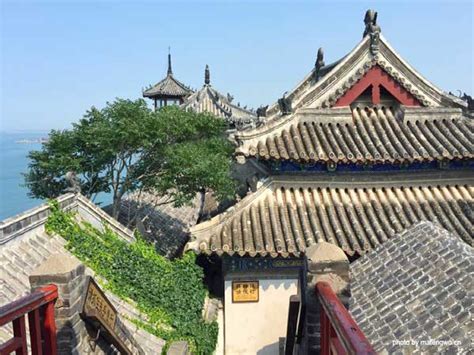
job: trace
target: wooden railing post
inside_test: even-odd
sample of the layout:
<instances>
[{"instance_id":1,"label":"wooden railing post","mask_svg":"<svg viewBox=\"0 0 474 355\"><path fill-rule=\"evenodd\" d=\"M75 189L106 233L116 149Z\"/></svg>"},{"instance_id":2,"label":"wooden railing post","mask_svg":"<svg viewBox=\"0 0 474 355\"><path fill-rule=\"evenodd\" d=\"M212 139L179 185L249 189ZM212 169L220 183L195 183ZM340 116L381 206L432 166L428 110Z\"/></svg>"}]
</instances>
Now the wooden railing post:
<instances>
[{"instance_id":1,"label":"wooden railing post","mask_svg":"<svg viewBox=\"0 0 474 355\"><path fill-rule=\"evenodd\" d=\"M320 317L320 332L321 336L320 343L320 354L323 355L329 355L330 353L330 348L329 337L328 337L324 335L329 334L330 330L330 326L329 321L325 312L321 312Z\"/></svg>"},{"instance_id":2,"label":"wooden railing post","mask_svg":"<svg viewBox=\"0 0 474 355\"><path fill-rule=\"evenodd\" d=\"M55 319L55 311L53 303L49 303L44 306L44 321L43 319L44 327L44 346L46 354L56 354L57 352L56 330Z\"/></svg>"},{"instance_id":3,"label":"wooden railing post","mask_svg":"<svg viewBox=\"0 0 474 355\"><path fill-rule=\"evenodd\" d=\"M285 345L285 355L293 355L296 339L296 334L298 323L299 314L300 306L300 297L297 295L292 295L290 298L288 317L288 321L286 338Z\"/></svg>"},{"instance_id":4,"label":"wooden railing post","mask_svg":"<svg viewBox=\"0 0 474 355\"><path fill-rule=\"evenodd\" d=\"M43 355L42 346L40 319L40 309L36 309L28 314L30 333L30 343L31 347L32 355Z\"/></svg>"},{"instance_id":5,"label":"wooden railing post","mask_svg":"<svg viewBox=\"0 0 474 355\"><path fill-rule=\"evenodd\" d=\"M18 338L21 339L21 346L16 350L16 354L19 355L27 355L27 340L24 315L22 315L17 318L13 320L13 330L14 338Z\"/></svg>"}]
</instances>

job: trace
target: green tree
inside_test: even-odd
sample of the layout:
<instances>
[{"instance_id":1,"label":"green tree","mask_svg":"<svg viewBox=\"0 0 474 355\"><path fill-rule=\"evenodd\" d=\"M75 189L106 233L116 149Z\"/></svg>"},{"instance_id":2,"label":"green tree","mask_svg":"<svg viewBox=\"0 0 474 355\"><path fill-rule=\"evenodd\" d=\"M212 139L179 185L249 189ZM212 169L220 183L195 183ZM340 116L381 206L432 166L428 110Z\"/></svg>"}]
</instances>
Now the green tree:
<instances>
[{"instance_id":1,"label":"green tree","mask_svg":"<svg viewBox=\"0 0 474 355\"><path fill-rule=\"evenodd\" d=\"M198 191L212 190L219 199L231 198L234 192L234 183L230 175L232 147L225 137L226 125L224 121L210 114L185 111L175 106L166 107L156 112L150 110L143 99L134 100L117 99L100 110L92 107L78 123L73 124L72 129L60 131L54 130L50 133L48 142L44 143L41 150L29 152L29 169L25 176L25 182L31 196L38 198L53 198L64 192L69 185L65 177L70 170L77 174L82 193L93 200L99 192L111 193L113 198L112 215L118 217L121 200L125 194L134 191L152 191L157 194L169 196L168 202L177 206L190 202Z\"/></svg>"}]
</instances>

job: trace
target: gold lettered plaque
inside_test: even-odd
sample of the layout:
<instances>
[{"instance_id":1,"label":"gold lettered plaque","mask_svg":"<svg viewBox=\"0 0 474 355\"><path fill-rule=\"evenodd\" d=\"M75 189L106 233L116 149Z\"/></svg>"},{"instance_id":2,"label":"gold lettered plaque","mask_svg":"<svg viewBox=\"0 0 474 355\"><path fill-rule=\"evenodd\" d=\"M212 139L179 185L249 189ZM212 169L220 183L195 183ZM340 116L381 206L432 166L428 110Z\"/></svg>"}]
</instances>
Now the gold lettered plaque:
<instances>
[{"instance_id":1,"label":"gold lettered plaque","mask_svg":"<svg viewBox=\"0 0 474 355\"><path fill-rule=\"evenodd\" d=\"M99 287L92 278L89 278L86 295L83 307L83 316L97 319L104 326L111 332L114 332L117 316L117 312L113 306Z\"/></svg>"},{"instance_id":2,"label":"gold lettered plaque","mask_svg":"<svg viewBox=\"0 0 474 355\"><path fill-rule=\"evenodd\" d=\"M259 281L232 281L232 303L259 302Z\"/></svg>"}]
</instances>

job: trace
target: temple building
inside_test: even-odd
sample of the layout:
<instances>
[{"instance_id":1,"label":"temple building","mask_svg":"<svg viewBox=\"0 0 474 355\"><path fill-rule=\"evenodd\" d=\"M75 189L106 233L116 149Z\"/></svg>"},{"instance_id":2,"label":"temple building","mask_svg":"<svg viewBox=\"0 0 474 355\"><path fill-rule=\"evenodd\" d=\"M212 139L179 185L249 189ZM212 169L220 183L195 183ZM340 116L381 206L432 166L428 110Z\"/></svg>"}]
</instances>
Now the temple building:
<instances>
[{"instance_id":1,"label":"temple building","mask_svg":"<svg viewBox=\"0 0 474 355\"><path fill-rule=\"evenodd\" d=\"M189 335L210 339L205 323L218 322L216 351L206 346L206 353L262 355L472 353L474 298L474 102L470 96L456 97L437 88L414 69L391 46L381 33L375 10L366 11L362 39L347 55L326 66L323 49L318 49L314 66L299 84L273 104L253 111L234 103L231 94L223 95L211 86L210 69L206 66L203 87L195 92L174 78L169 54L167 77L142 93L154 101L155 110L168 105L178 105L184 109L210 113L228 122L228 138L235 143L235 161L232 173L238 182L236 201L217 201L210 190L197 193L191 204L179 208L167 203L169 198L149 192L128 194L123 200L117 221L81 194L75 185L52 204L45 204L0 222L1 285L0 292L0 353L69 354L150 354L186 355L192 352ZM172 281L145 284L153 267L163 263L161 258L146 264L138 255L145 253L154 258L154 251L173 260L185 253L196 253L208 289L189 294L205 297L200 310L181 296L169 298L170 309L178 305L200 316L197 329L186 326L181 315L168 324L162 321L170 316L166 310L129 299L121 288L138 279L132 289L155 301L171 289L189 286L172 271ZM94 269L94 259L74 257L77 249L68 243L70 229L65 229L62 237L47 223L57 207L74 214L74 238L86 240L84 254L98 256L98 265L113 264L106 274ZM110 238L116 234L118 244L106 258L95 242ZM129 259L114 258L139 241L138 247ZM123 268L128 278L118 279L119 287L108 283ZM154 243L155 250L143 249L140 234ZM183 331L178 339L167 334L175 328ZM137 266L145 270L139 279L134 271ZM185 263L178 264L187 276L190 270ZM200 274L189 274L202 287ZM144 311L153 307L153 314Z\"/></svg>"},{"instance_id":2,"label":"temple building","mask_svg":"<svg viewBox=\"0 0 474 355\"><path fill-rule=\"evenodd\" d=\"M363 37L354 49L341 59L326 66L322 49L318 51L315 66L295 88L272 105L259 109L257 125L233 133L236 146L235 156L238 162L254 171L255 185L244 198L226 211L191 228L191 239L186 248L222 265L221 285L224 297L225 347L227 353L244 354L246 350L261 353L278 353L279 339L285 336L288 313L288 298L297 293L299 274L306 253L309 248L327 244L338 246L351 262L372 254L398 234L418 223L427 221L443 228L467 246L473 246L474 177L472 173L474 159L474 126L471 109L466 102L437 88L406 62L391 46L381 33L374 10L366 13ZM414 233L405 238L417 238L419 234Z\"/></svg>"},{"instance_id":3,"label":"temple building","mask_svg":"<svg viewBox=\"0 0 474 355\"><path fill-rule=\"evenodd\" d=\"M250 126L256 122L256 114L244 107L240 107L240 103L236 105L232 103L234 98L230 94L224 95L219 92L211 86L210 73L209 65L206 65L204 79L204 84L201 89L195 92L188 97L182 105L183 108L187 110L192 110L196 112L209 112L216 116L224 119L228 123L230 128L241 128Z\"/></svg>"},{"instance_id":4,"label":"temple building","mask_svg":"<svg viewBox=\"0 0 474 355\"><path fill-rule=\"evenodd\" d=\"M182 104L186 98L193 92L189 87L182 83L174 77L172 69L171 55L169 52L168 57L168 68L166 77L156 84L143 91L143 97L149 98L154 101L154 110L172 104Z\"/></svg>"},{"instance_id":5,"label":"temple building","mask_svg":"<svg viewBox=\"0 0 474 355\"><path fill-rule=\"evenodd\" d=\"M187 86L176 79L173 74L171 59L171 54L168 54L168 66L167 75L163 80L143 91L143 97L149 98L153 100L155 110L168 105L178 105L187 110L192 110L196 112L208 112L216 116L225 120L228 124L230 129L243 128L256 125L257 117L253 111L244 107L240 107L240 103L236 104L232 103L234 97L228 93L224 95L211 86L209 65L206 65L204 79L204 84L201 89L195 92Z\"/></svg>"}]
</instances>

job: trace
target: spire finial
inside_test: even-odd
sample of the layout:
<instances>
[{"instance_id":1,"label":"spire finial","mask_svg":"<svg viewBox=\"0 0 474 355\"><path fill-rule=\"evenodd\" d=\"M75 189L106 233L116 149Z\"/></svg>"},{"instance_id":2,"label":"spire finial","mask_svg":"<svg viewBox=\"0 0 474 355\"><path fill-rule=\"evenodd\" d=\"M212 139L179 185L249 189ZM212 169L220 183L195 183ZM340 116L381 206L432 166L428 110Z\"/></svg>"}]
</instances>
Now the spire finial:
<instances>
[{"instance_id":1,"label":"spire finial","mask_svg":"<svg viewBox=\"0 0 474 355\"><path fill-rule=\"evenodd\" d=\"M206 65L205 70L205 84L208 85L210 84L210 72L209 67L210 66Z\"/></svg>"},{"instance_id":2,"label":"spire finial","mask_svg":"<svg viewBox=\"0 0 474 355\"><path fill-rule=\"evenodd\" d=\"M168 47L168 69L167 73L168 75L172 75L173 74L172 72L171 55L170 51L170 47Z\"/></svg>"}]
</instances>

